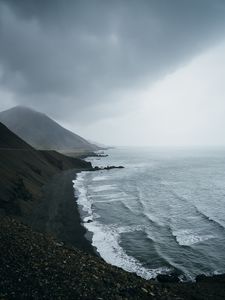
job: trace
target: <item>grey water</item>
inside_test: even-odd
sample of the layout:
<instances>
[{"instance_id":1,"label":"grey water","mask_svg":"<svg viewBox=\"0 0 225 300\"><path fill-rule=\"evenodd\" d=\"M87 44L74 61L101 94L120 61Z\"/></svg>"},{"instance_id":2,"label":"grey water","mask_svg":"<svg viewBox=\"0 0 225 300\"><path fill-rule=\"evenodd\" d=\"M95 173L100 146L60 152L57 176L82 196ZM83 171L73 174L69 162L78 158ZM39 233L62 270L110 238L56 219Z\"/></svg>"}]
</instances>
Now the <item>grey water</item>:
<instances>
[{"instance_id":1,"label":"grey water","mask_svg":"<svg viewBox=\"0 0 225 300\"><path fill-rule=\"evenodd\" d=\"M130 272L134 272L147 279L154 277L158 274L175 272L184 280L193 280L197 274L214 274L225 273L225 149L194 149L118 148L105 151L109 156L88 158L94 166L123 165L125 169L116 169L79 173L74 183L83 222L88 231L92 233L92 242L103 259Z\"/></svg>"}]
</instances>

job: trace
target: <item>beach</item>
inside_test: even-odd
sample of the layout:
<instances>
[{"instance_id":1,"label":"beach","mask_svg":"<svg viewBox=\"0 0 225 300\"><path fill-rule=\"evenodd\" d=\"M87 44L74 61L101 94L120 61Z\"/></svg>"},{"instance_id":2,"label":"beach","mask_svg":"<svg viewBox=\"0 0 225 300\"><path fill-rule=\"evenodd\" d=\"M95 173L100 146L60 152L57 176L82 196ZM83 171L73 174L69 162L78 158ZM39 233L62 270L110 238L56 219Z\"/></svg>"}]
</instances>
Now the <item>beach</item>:
<instances>
[{"instance_id":1,"label":"beach","mask_svg":"<svg viewBox=\"0 0 225 300\"><path fill-rule=\"evenodd\" d=\"M43 152L32 150L24 151L16 151L17 158L12 151L3 151L5 160L1 159L1 188L2 192L0 229L0 299L6 299L160 299L224 299L225 289L225 276L206 277L202 276L198 277L197 282L179 283L171 277L164 277L158 278L161 283L156 280L146 280L132 273L107 263L98 255L88 239L86 230L83 226L78 207L74 193L73 182L80 171L87 171L102 172L91 167L90 163L77 159L68 158L53 152ZM10 188L4 192L4 181ZM21 181L16 181L19 172ZM113 170L104 170L104 172L113 172ZM10 166L11 173L7 172ZM17 166L15 170L13 163Z\"/></svg>"},{"instance_id":2,"label":"beach","mask_svg":"<svg viewBox=\"0 0 225 300\"><path fill-rule=\"evenodd\" d=\"M223 300L225 292L224 276L215 276L211 278L199 277L196 283L183 283L169 282L159 283L154 280L145 280L133 273L127 272L119 268L106 263L96 256L84 236L85 232L79 221L80 219L76 205L71 215L67 210L59 210L67 215L57 214L48 214L40 209L39 214L39 222L42 218L48 220L45 224L48 232L36 232L28 226L11 217L2 217L0 221L0 297L5 300L14 299L113 299L152 299L169 300L202 299ZM70 178L74 175L74 171L68 174L61 174L67 184L61 189L66 193L70 191ZM72 197L66 199L59 195L57 199L59 205L53 207L63 207L63 203L75 205ZM53 188L58 182L60 176L53 179ZM58 222L53 218L57 216L65 221ZM70 235L66 231L68 226L72 226ZM66 221L70 216L73 220ZM39 226L39 231L44 229ZM34 225L38 227L38 221ZM51 230L55 235L50 234Z\"/></svg>"},{"instance_id":3,"label":"beach","mask_svg":"<svg viewBox=\"0 0 225 300\"><path fill-rule=\"evenodd\" d=\"M76 178L76 173L80 171L76 169L69 170L64 171L52 177L42 188L42 198L40 202L33 211L30 221L32 227L36 230L53 234L58 239L68 245L74 246L81 250L96 256L96 253L90 243L85 236L86 230L81 224L81 220L74 193L72 181Z\"/></svg>"}]
</instances>

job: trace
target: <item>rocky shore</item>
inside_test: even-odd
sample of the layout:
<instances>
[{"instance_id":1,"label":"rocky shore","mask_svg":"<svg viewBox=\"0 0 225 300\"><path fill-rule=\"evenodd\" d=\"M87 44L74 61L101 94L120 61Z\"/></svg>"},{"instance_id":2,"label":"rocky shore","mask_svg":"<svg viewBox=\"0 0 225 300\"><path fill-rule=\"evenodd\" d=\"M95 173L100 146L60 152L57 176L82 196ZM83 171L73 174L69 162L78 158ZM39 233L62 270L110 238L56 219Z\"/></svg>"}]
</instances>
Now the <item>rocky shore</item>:
<instances>
[{"instance_id":1,"label":"rocky shore","mask_svg":"<svg viewBox=\"0 0 225 300\"><path fill-rule=\"evenodd\" d=\"M225 280L223 276L202 280L196 283L169 283L161 284L157 283L153 280L147 281L134 274L126 272L119 268L107 264L101 259L74 248L66 246L61 242L56 240L50 235L34 232L31 228L12 218L4 217L0 221L0 299L91 299L118 299L181 299L224 299L225 291Z\"/></svg>"},{"instance_id":2,"label":"rocky shore","mask_svg":"<svg viewBox=\"0 0 225 300\"><path fill-rule=\"evenodd\" d=\"M76 172L79 172L79 169L73 169L64 171L57 174L50 178L42 188L42 197L32 213L29 224L36 230L40 232L46 232L51 234L68 245L75 246L79 249L96 256L96 254L89 241L85 238L86 230L81 224L80 216L76 202L72 181L76 178ZM90 170L87 168L83 168L83 170Z\"/></svg>"},{"instance_id":3,"label":"rocky shore","mask_svg":"<svg viewBox=\"0 0 225 300\"><path fill-rule=\"evenodd\" d=\"M221 300L225 298L225 276L221 275L210 277L198 276L195 283L181 283L164 276L160 278L161 283L155 280L147 281L135 275L106 263L99 257L86 238L86 232L81 222L72 184L77 172L84 170L99 170L92 168L91 164L82 160L64 156L54 151L38 151L31 147L16 136L5 127L0 125L0 211L0 299L118 299L204 299ZM117 167L109 166L104 169L109 170Z\"/></svg>"},{"instance_id":4,"label":"rocky shore","mask_svg":"<svg viewBox=\"0 0 225 300\"><path fill-rule=\"evenodd\" d=\"M116 169L122 169L125 167L123 166L113 166L99 167L95 166L93 169L93 171L109 170Z\"/></svg>"}]
</instances>

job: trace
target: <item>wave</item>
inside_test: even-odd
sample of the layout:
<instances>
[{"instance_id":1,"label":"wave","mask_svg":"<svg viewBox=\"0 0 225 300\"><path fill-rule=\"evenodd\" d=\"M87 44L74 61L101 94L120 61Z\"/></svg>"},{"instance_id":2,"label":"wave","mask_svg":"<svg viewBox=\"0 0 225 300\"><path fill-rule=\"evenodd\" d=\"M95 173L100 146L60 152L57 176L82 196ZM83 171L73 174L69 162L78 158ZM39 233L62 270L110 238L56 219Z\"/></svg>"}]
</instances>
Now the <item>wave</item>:
<instances>
[{"instance_id":1,"label":"wave","mask_svg":"<svg viewBox=\"0 0 225 300\"><path fill-rule=\"evenodd\" d=\"M156 218L158 217L152 215L152 214L147 212L143 212L143 216L146 217L149 222L155 226L160 227L164 226L165 225L161 222L160 222L159 218Z\"/></svg>"},{"instance_id":2,"label":"wave","mask_svg":"<svg viewBox=\"0 0 225 300\"><path fill-rule=\"evenodd\" d=\"M86 175L89 172L81 172L77 174L77 176L76 180L72 180L73 184L75 196L77 197L77 203L82 206L82 209L87 213L90 215L92 215L92 201L89 200L87 196L87 191L85 187L84 186L84 179Z\"/></svg>"},{"instance_id":3,"label":"wave","mask_svg":"<svg viewBox=\"0 0 225 300\"><path fill-rule=\"evenodd\" d=\"M201 217L207 221L212 223L218 227L223 230L225 229L223 225L217 220L216 220L211 217L207 215L203 212L196 206L194 206L196 211Z\"/></svg>"},{"instance_id":4,"label":"wave","mask_svg":"<svg viewBox=\"0 0 225 300\"><path fill-rule=\"evenodd\" d=\"M90 172L82 172L77 175L77 180L73 181L75 190L75 194L78 198L77 202L85 213L81 213L84 227L89 231L93 233L92 238L92 244L97 250L102 258L107 262L122 268L129 272L134 272L138 275L146 279L155 278L157 274L170 272L174 267L187 273L189 268L183 267L178 263L174 265L173 258L170 262L170 253L166 256L160 250L161 244L169 243L179 251L181 250L180 246L190 247L197 244L206 242L208 240L217 238L219 235L217 228L224 229L223 225L203 212L185 195L179 195L176 190L166 188L163 192L163 197L168 192L169 201L169 205L162 210L162 215L157 213L158 206L146 201L147 193L143 184L132 184L129 190L129 184L124 188L118 185L122 190L118 190L116 185L117 181L111 180L113 184L107 184L111 182L103 180L110 179L103 176L96 176ZM120 243L123 233L131 233L137 231L145 232L148 239L151 239L153 247L156 248L157 255L162 258L162 268L156 268L152 269L145 266L137 259L127 254ZM102 224L98 216L94 211L101 211L102 208L108 214L107 207L98 203L117 202L116 204L108 207L119 211L131 217L135 215L134 221L140 222L145 225L125 226L121 226ZM203 228L192 227L193 220L188 220L185 224L182 218L173 219L180 215L187 218L191 217L200 222ZM185 251L191 250L191 248L181 248ZM86 181L90 184L87 191L86 185ZM210 223L214 224L217 227L213 227ZM129 203L130 198L134 200ZM152 210L150 205L153 204ZM88 195L90 191L92 195ZM129 218L129 221L134 219ZM127 193L123 192L125 189ZM212 229L211 231L206 229ZM164 267L165 265L170 267Z\"/></svg>"},{"instance_id":5,"label":"wave","mask_svg":"<svg viewBox=\"0 0 225 300\"><path fill-rule=\"evenodd\" d=\"M143 195L142 190L136 185L138 184L135 184L135 188L138 201L139 199L138 203L140 207L140 211L141 209L144 213L145 209L145 202L141 199L143 199Z\"/></svg>"},{"instance_id":6,"label":"wave","mask_svg":"<svg viewBox=\"0 0 225 300\"><path fill-rule=\"evenodd\" d=\"M215 238L215 236L213 235L201 235L198 233L191 231L193 230L187 229L182 229L184 230L180 230L174 231L172 233L174 237L175 237L178 244L182 246L190 246L194 244L200 243L208 240L211 239Z\"/></svg>"},{"instance_id":7,"label":"wave","mask_svg":"<svg viewBox=\"0 0 225 300\"><path fill-rule=\"evenodd\" d=\"M91 187L91 191L96 193L104 191L115 190L116 187L113 185L102 185L100 186L93 186Z\"/></svg>"},{"instance_id":8,"label":"wave","mask_svg":"<svg viewBox=\"0 0 225 300\"><path fill-rule=\"evenodd\" d=\"M105 261L118 267L120 267L129 272L134 272L138 275L146 279L155 278L158 274L167 273L171 271L168 267L164 267L152 269L145 268L137 259L126 254L124 250L120 245L120 233L139 231L144 229L136 226L132 227L117 227L113 225L104 225L96 221L84 225L88 230L93 233L92 245L96 247L98 252Z\"/></svg>"},{"instance_id":9,"label":"wave","mask_svg":"<svg viewBox=\"0 0 225 300\"><path fill-rule=\"evenodd\" d=\"M116 202L120 202L122 201L118 198L114 198L116 199L108 199L98 200L94 202L96 203L107 203Z\"/></svg>"},{"instance_id":10,"label":"wave","mask_svg":"<svg viewBox=\"0 0 225 300\"><path fill-rule=\"evenodd\" d=\"M169 191L173 196L179 200L183 201L184 202L188 202L189 203L188 199L185 197L180 195L176 192L174 190L170 189Z\"/></svg>"},{"instance_id":11,"label":"wave","mask_svg":"<svg viewBox=\"0 0 225 300\"><path fill-rule=\"evenodd\" d=\"M124 198L124 193L120 192L113 191L113 193L99 193L96 198L101 199L105 201L115 199L119 199ZM96 195L94 195L95 197L96 197Z\"/></svg>"},{"instance_id":12,"label":"wave","mask_svg":"<svg viewBox=\"0 0 225 300\"><path fill-rule=\"evenodd\" d=\"M87 191L84 184L85 176L88 172L82 172L77 175L77 179L73 181L73 185L75 189L75 194L78 198L77 202L88 215L83 218L83 225L88 231L93 233L92 240L92 244L97 250L102 258L107 262L118 267L120 267L129 272L134 272L138 275L146 279L155 278L159 274L166 273L171 271L169 268L165 267L150 269L144 267L138 260L131 256L127 255L123 248L120 245L120 234L137 231L144 231L146 226L140 225L128 226L104 225L97 221L98 216L93 213L92 206L93 204L90 198L87 197ZM130 210L129 206L126 208Z\"/></svg>"},{"instance_id":13,"label":"wave","mask_svg":"<svg viewBox=\"0 0 225 300\"><path fill-rule=\"evenodd\" d=\"M175 190L170 190L170 192L173 196L179 200L183 201L188 203L189 208L191 207L195 210L196 214L200 216L200 217L208 222L212 223L218 227L223 230L225 229L224 225L219 222L219 221L214 219L213 217L209 216L204 212L201 210L194 204L186 198L183 196L181 196L174 191Z\"/></svg>"},{"instance_id":14,"label":"wave","mask_svg":"<svg viewBox=\"0 0 225 300\"><path fill-rule=\"evenodd\" d=\"M177 243L182 246L190 246L199 243L204 242L210 239L215 238L215 236L210 234L200 234L200 233L190 229L184 229L174 230L174 232L171 228L171 233L175 238ZM178 194L174 190L170 190L170 193L177 199L183 202L187 202L188 208L192 210L198 217L199 218L208 222L212 223L218 227L224 230L224 227L218 222L212 218L208 216L198 208L195 204L190 201L185 197ZM193 217L193 212L191 212L191 216Z\"/></svg>"},{"instance_id":15,"label":"wave","mask_svg":"<svg viewBox=\"0 0 225 300\"><path fill-rule=\"evenodd\" d=\"M103 181L107 179L107 177L105 176L97 176L93 178L92 181Z\"/></svg>"}]
</instances>

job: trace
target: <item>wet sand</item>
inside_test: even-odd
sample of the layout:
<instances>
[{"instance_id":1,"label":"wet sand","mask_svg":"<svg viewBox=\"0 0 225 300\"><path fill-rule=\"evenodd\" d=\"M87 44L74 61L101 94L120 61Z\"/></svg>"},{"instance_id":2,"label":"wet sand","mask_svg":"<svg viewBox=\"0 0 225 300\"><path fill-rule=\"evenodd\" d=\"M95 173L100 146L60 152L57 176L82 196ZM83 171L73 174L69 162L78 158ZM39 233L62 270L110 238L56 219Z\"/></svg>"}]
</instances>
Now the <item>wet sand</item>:
<instances>
[{"instance_id":1,"label":"wet sand","mask_svg":"<svg viewBox=\"0 0 225 300\"><path fill-rule=\"evenodd\" d=\"M74 194L74 190L72 180L74 180L79 169L74 169L59 173L50 179L48 183L43 186L42 191L42 198L39 205L35 209L30 222L33 228L41 232L45 232L53 234L58 240L62 241L66 244L77 248L93 255L97 255L91 244L85 237L86 233L86 229L82 226L78 208Z\"/></svg>"}]
</instances>

